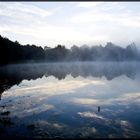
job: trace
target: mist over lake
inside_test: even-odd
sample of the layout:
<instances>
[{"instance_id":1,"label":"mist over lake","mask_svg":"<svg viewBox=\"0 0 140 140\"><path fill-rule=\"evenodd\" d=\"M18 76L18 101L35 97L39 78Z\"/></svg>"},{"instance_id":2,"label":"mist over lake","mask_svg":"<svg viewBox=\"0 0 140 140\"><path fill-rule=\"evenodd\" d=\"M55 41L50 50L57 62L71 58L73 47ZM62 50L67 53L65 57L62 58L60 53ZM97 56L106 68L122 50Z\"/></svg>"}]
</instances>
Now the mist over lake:
<instances>
[{"instance_id":1,"label":"mist over lake","mask_svg":"<svg viewBox=\"0 0 140 140\"><path fill-rule=\"evenodd\" d=\"M81 1L73 2L56 2L51 1L31 2L0 2L0 140L5 139L59 139L83 139L106 138L140 138L140 2L107 2L103 1L97 2Z\"/></svg>"},{"instance_id":2,"label":"mist over lake","mask_svg":"<svg viewBox=\"0 0 140 140\"><path fill-rule=\"evenodd\" d=\"M140 89L139 85L140 79L140 62L75 62L73 63L43 63L21 64L13 64L0 67L0 93L1 97L0 104L0 137L5 138L10 138L14 137L21 138L95 138L136 138L140 137L140 94Z\"/></svg>"}]
</instances>

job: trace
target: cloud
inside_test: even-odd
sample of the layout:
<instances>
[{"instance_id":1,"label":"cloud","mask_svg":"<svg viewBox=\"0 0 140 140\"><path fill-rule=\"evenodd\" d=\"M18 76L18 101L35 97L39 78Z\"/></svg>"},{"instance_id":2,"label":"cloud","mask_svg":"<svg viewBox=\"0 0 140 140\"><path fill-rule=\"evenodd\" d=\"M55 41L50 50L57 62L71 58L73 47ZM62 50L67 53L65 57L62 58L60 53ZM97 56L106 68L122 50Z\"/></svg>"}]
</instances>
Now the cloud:
<instances>
[{"instance_id":1,"label":"cloud","mask_svg":"<svg viewBox=\"0 0 140 140\"><path fill-rule=\"evenodd\" d=\"M136 14L136 12L134 16L134 13L116 13L118 14L111 12L113 13L108 12L98 11L90 10L92 11L87 12L83 12L80 14L78 14L74 16L71 18L71 22L76 23L88 23L90 26L92 23L93 28L95 25L95 28L100 27L98 26L99 22L102 23L108 23L112 24L117 25L117 24L122 26L137 27L135 28L140 27L140 17L139 19L140 14Z\"/></svg>"},{"instance_id":2,"label":"cloud","mask_svg":"<svg viewBox=\"0 0 140 140\"><path fill-rule=\"evenodd\" d=\"M71 22L76 23L86 23L89 25L96 26L96 28L98 28L100 24L100 23L104 23L103 27L106 28L104 27L108 24L112 24L113 27L117 25L117 26L130 27L136 27L134 28L140 27L140 12L136 12L131 5L128 4L130 3L122 3L106 2L108 3L102 2L101 3L95 2L87 2L87 3L82 2L78 5L81 6L86 7L86 5L90 7L91 6L92 8L92 4L97 8L86 9L88 10L82 11L76 14L71 18ZM98 6L99 4L103 4L99 6ZM134 6L134 2L132 5ZM108 26L107 29L109 29Z\"/></svg>"},{"instance_id":3,"label":"cloud","mask_svg":"<svg viewBox=\"0 0 140 140\"><path fill-rule=\"evenodd\" d=\"M53 16L55 12L58 12L53 9L52 8L52 12L51 10L43 9L34 5L30 5L24 2L20 3L19 2L15 2L9 3L11 2L2 3L1 1L0 6L0 23L2 26L6 25L10 27L11 26L21 27L21 29L26 27L27 29L35 26L44 25L48 22L48 17Z\"/></svg>"},{"instance_id":4,"label":"cloud","mask_svg":"<svg viewBox=\"0 0 140 140\"><path fill-rule=\"evenodd\" d=\"M91 112L78 112L78 114L82 117L91 118L95 118L103 120L107 120L107 119L100 115L95 114L97 113Z\"/></svg>"},{"instance_id":5,"label":"cloud","mask_svg":"<svg viewBox=\"0 0 140 140\"><path fill-rule=\"evenodd\" d=\"M82 137L80 138L85 138L86 140L86 138L91 136L92 135L96 134L98 132L96 128L94 127L81 127L80 129L81 135Z\"/></svg>"},{"instance_id":6,"label":"cloud","mask_svg":"<svg viewBox=\"0 0 140 140\"><path fill-rule=\"evenodd\" d=\"M28 5L24 3L0 3L0 8L1 6L0 13L1 18L0 25L1 25L0 30L2 34L7 36L11 39L15 41L14 38L23 44L31 43L34 44L48 45L52 46L53 45L62 44L66 44L72 41L76 43L81 41L82 40L87 40L87 42L93 40L89 35L82 34L81 32L75 30L73 27L53 24L48 23L48 17L51 16L59 11L60 7L58 9L57 7L51 11L45 10L32 5Z\"/></svg>"},{"instance_id":7,"label":"cloud","mask_svg":"<svg viewBox=\"0 0 140 140\"><path fill-rule=\"evenodd\" d=\"M131 27L135 28L140 27L140 18L138 17L137 17L131 16L133 17L121 18L117 21L121 23L119 24L123 24L121 25Z\"/></svg>"},{"instance_id":8,"label":"cloud","mask_svg":"<svg viewBox=\"0 0 140 140\"><path fill-rule=\"evenodd\" d=\"M96 114L95 112L86 111L84 112L78 112L77 114L84 118L90 118L94 119L94 121L101 123L103 123L100 121L103 121L105 125L110 125L111 121L110 119L105 117L101 115ZM95 130L95 132L96 132L96 131Z\"/></svg>"},{"instance_id":9,"label":"cloud","mask_svg":"<svg viewBox=\"0 0 140 140\"><path fill-rule=\"evenodd\" d=\"M0 15L3 16L1 15L13 18L24 19L29 17L33 17L34 19L34 16L45 17L52 15L52 13L51 12L40 8L32 5L27 5L29 4L15 2L11 3L7 2L5 3L1 2L0 5Z\"/></svg>"},{"instance_id":10,"label":"cloud","mask_svg":"<svg viewBox=\"0 0 140 140\"><path fill-rule=\"evenodd\" d=\"M125 120L116 120L116 124L118 124L122 126L122 127L131 128L132 128L132 125L129 121Z\"/></svg>"},{"instance_id":11,"label":"cloud","mask_svg":"<svg viewBox=\"0 0 140 140\"><path fill-rule=\"evenodd\" d=\"M139 41L138 37L140 33L139 29L140 27L140 12L136 12L128 3L117 3L113 4L113 2L111 3L105 3L99 6L96 6L96 8L87 9L75 14L70 20L71 23L78 25L82 28L80 29L85 31L83 32L92 36L104 35L107 37L103 39L101 37L100 41L101 43L105 43L109 41L113 41L113 42L118 44L118 43L124 46L128 45L129 43L133 41L137 43L139 43ZM81 27L86 27L84 28Z\"/></svg>"},{"instance_id":12,"label":"cloud","mask_svg":"<svg viewBox=\"0 0 140 140\"><path fill-rule=\"evenodd\" d=\"M22 44L31 43L38 45L41 43L41 45L55 46L58 44L62 44L67 45L71 44L76 44L78 45L86 43L93 43L94 41L99 42L101 41L99 40L106 40L108 36L98 35L91 36L87 34L83 34L82 32L74 30L72 27L57 26L53 25L46 24L46 27L45 25L39 26L33 25L28 27L24 27L13 25L10 26L6 25L5 25L2 27L0 29L3 34L8 34L10 33L15 34L19 36L24 36L25 40L21 39L23 38L18 38L19 40ZM31 39L30 37L29 39L25 36L29 36L33 38ZM10 39L12 39L11 37Z\"/></svg>"},{"instance_id":13,"label":"cloud","mask_svg":"<svg viewBox=\"0 0 140 140\"><path fill-rule=\"evenodd\" d=\"M91 23L89 24L94 23L96 22L99 21L107 20L108 21L113 20L113 19L112 15L103 13L89 12L85 12L87 13L83 13L75 16L71 19L72 22L77 23Z\"/></svg>"},{"instance_id":14,"label":"cloud","mask_svg":"<svg viewBox=\"0 0 140 140\"><path fill-rule=\"evenodd\" d=\"M81 2L77 4L77 7L88 8L92 8L98 5L104 3L102 2Z\"/></svg>"},{"instance_id":15,"label":"cloud","mask_svg":"<svg viewBox=\"0 0 140 140\"><path fill-rule=\"evenodd\" d=\"M140 105L139 103L140 97L140 92L135 92L137 93L126 93L123 95L122 95L119 97L111 101L119 102L117 103L121 104L126 104L135 103Z\"/></svg>"},{"instance_id":16,"label":"cloud","mask_svg":"<svg viewBox=\"0 0 140 140\"><path fill-rule=\"evenodd\" d=\"M21 92L22 94L24 91L24 95L28 95L30 91L30 95L34 97L37 96L37 97L35 98L41 98L39 97L38 96L42 95L42 97L48 96L47 97L55 95L68 94L72 92L74 92L72 91L78 88L83 87L89 84L90 80L89 82L86 82L78 80L61 81L54 79L54 80L54 81L53 81L45 82L49 80L45 78L47 77L43 77L44 81L44 83L38 79L39 80L33 81L34 80L29 81L25 80L22 84L24 85L25 84L23 83L31 85L29 87L23 86L22 88L19 84L19 86L16 85L11 88L10 91L8 90L3 93L8 93L6 97L3 99L6 99L10 97L12 95L9 93L14 93L13 97L15 97L15 98L20 96L20 95L22 96ZM57 85L54 89L54 82L55 81L55 82ZM42 92L39 95L34 93L36 93L37 92ZM68 93L66 92L69 91Z\"/></svg>"},{"instance_id":17,"label":"cloud","mask_svg":"<svg viewBox=\"0 0 140 140\"><path fill-rule=\"evenodd\" d=\"M24 2L20 3L16 2L11 2L13 3L8 2L4 3L5 2L1 2L0 5L0 24L1 28L0 29L1 35L3 35L10 38L10 39L14 41L17 40L21 43L23 44L32 43L36 43L35 40L37 40L36 37L42 36L40 32L41 31L36 28L47 25L48 19L48 17L52 16L55 13L54 8L52 11L40 8L36 6L32 5L30 5Z\"/></svg>"},{"instance_id":18,"label":"cloud","mask_svg":"<svg viewBox=\"0 0 140 140\"><path fill-rule=\"evenodd\" d=\"M81 78L74 80L73 79L71 76L69 76L64 80L60 81L55 78L52 76L50 77L44 77L40 79L40 78L36 80L32 80L28 81L29 80L24 80L18 85L16 85L12 87L8 90L3 93L4 96L2 96L2 104L12 104L15 106L9 106L9 108L11 111L11 116L17 116L17 115L21 118L27 116L33 115L34 113L37 114L45 111L50 110L53 108L55 108L55 106L48 103L48 99L53 96L57 96L60 95L60 96L73 94L78 89L86 86L90 84L95 85L100 85L104 84L104 83L97 80L94 81L92 78L92 80L84 79L86 80L81 80ZM27 99L29 101L25 104L24 104ZM8 101L11 100L11 102L7 103L6 102ZM54 87L54 82L56 86ZM69 102L69 97L68 100Z\"/></svg>"},{"instance_id":19,"label":"cloud","mask_svg":"<svg viewBox=\"0 0 140 140\"><path fill-rule=\"evenodd\" d=\"M70 102L77 104L86 105L95 105L100 104L100 101L96 99L82 98L73 98L75 99L71 99ZM103 104L103 103L102 102L102 104Z\"/></svg>"},{"instance_id":20,"label":"cloud","mask_svg":"<svg viewBox=\"0 0 140 140\"><path fill-rule=\"evenodd\" d=\"M74 2L70 4L65 3L61 4L43 3L43 2L38 5L33 3L19 2L0 2L0 33L14 41L17 40L22 44L34 44L38 45L54 47L58 44L63 44L70 48L73 44L80 45L86 44L93 45L105 43L109 41L113 41L114 43L123 42L128 43L128 40L137 41L139 41L138 37L140 32L139 30L140 24L140 12L136 12L137 7L135 11L128 3L100 2L79 2L81 3Z\"/></svg>"},{"instance_id":21,"label":"cloud","mask_svg":"<svg viewBox=\"0 0 140 140\"><path fill-rule=\"evenodd\" d=\"M73 98L68 101L71 103L78 104L86 106L89 105L89 106L92 105L97 105L95 106L100 105L111 105L115 104L120 105L125 105L125 106L130 104L133 103L139 105L140 105L139 103L140 99L139 100L140 95L139 91L138 93L125 93L125 94L115 98L103 99L99 99L83 98Z\"/></svg>"},{"instance_id":22,"label":"cloud","mask_svg":"<svg viewBox=\"0 0 140 140\"><path fill-rule=\"evenodd\" d=\"M47 126L54 129L61 129L66 127L66 125L57 123L55 122L56 123L49 122L45 120L38 120L37 119L36 124L41 127L46 127Z\"/></svg>"}]
</instances>

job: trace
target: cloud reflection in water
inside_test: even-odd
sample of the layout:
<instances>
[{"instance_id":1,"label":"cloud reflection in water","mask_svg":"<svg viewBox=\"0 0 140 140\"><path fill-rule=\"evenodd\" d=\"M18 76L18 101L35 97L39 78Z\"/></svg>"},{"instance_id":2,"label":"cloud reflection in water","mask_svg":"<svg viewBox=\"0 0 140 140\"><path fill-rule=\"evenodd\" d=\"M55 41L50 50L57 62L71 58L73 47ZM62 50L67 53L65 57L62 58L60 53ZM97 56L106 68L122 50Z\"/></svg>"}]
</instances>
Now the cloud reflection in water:
<instances>
[{"instance_id":1,"label":"cloud reflection in water","mask_svg":"<svg viewBox=\"0 0 140 140\"><path fill-rule=\"evenodd\" d=\"M86 72L81 70L79 65L78 71L79 69L80 71L77 77L73 77L71 72L65 77L62 73L66 71L60 69L56 72L47 70L46 76L43 76L35 80L31 78L30 80L25 78L20 84L15 84L10 88L2 93L2 97L0 102L0 106L6 106L3 108L1 108L3 112L9 110L11 119L12 118L16 117L20 120L19 123L24 122L24 123L33 122L37 126L36 130L41 129L41 134L48 130L49 136L55 136L83 138L92 137L140 137L140 127L138 126L139 122L140 114L139 107L140 109L140 102L139 73L135 72L135 79L128 78L124 75L121 75L121 70L116 70L118 76L108 81L109 75L110 74L101 70L96 68L94 72L95 65L88 75L84 76L84 72ZM114 77L113 73L117 74L115 73L116 66L114 71L109 70L111 76ZM62 77L57 79L56 76L61 71ZM100 72L106 74L107 78L103 76L99 76ZM100 112L97 111L99 105L101 108ZM131 77L132 75L128 72L127 74ZM92 76L95 74L99 75L96 77ZM104 68L106 72L108 68ZM65 68L68 69L69 67Z\"/></svg>"}]
</instances>

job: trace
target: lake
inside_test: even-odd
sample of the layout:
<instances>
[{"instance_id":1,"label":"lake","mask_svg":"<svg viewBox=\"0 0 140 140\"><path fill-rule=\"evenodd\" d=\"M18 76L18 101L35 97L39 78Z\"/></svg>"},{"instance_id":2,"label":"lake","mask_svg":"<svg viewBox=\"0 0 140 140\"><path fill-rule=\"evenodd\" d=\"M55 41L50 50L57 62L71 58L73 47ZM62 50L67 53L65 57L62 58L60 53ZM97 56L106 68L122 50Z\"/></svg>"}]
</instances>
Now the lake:
<instances>
[{"instance_id":1,"label":"lake","mask_svg":"<svg viewBox=\"0 0 140 140\"><path fill-rule=\"evenodd\" d=\"M21 138L95 138L140 138L140 63L136 62L97 62L93 63L89 62L77 62L73 63L56 63L22 64L9 65L0 67L0 138L10 138L14 137Z\"/></svg>"}]
</instances>

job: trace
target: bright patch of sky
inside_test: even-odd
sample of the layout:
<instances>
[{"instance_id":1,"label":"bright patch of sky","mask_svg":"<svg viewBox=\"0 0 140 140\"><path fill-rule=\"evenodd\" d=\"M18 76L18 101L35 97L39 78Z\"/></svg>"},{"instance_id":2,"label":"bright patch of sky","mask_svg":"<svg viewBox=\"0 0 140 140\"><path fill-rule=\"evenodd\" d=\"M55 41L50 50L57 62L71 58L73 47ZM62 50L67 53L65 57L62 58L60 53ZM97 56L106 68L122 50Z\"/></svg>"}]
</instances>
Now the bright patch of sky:
<instances>
[{"instance_id":1,"label":"bright patch of sky","mask_svg":"<svg viewBox=\"0 0 140 140\"><path fill-rule=\"evenodd\" d=\"M0 2L0 34L14 41L16 40L23 44L33 44L43 46L55 47L58 43L64 45L69 48L74 44L79 46L85 44L92 46L101 44L104 45L108 42L112 42L125 48L129 43L135 42L138 47L140 44L139 35L140 37L140 2Z\"/></svg>"}]
</instances>

